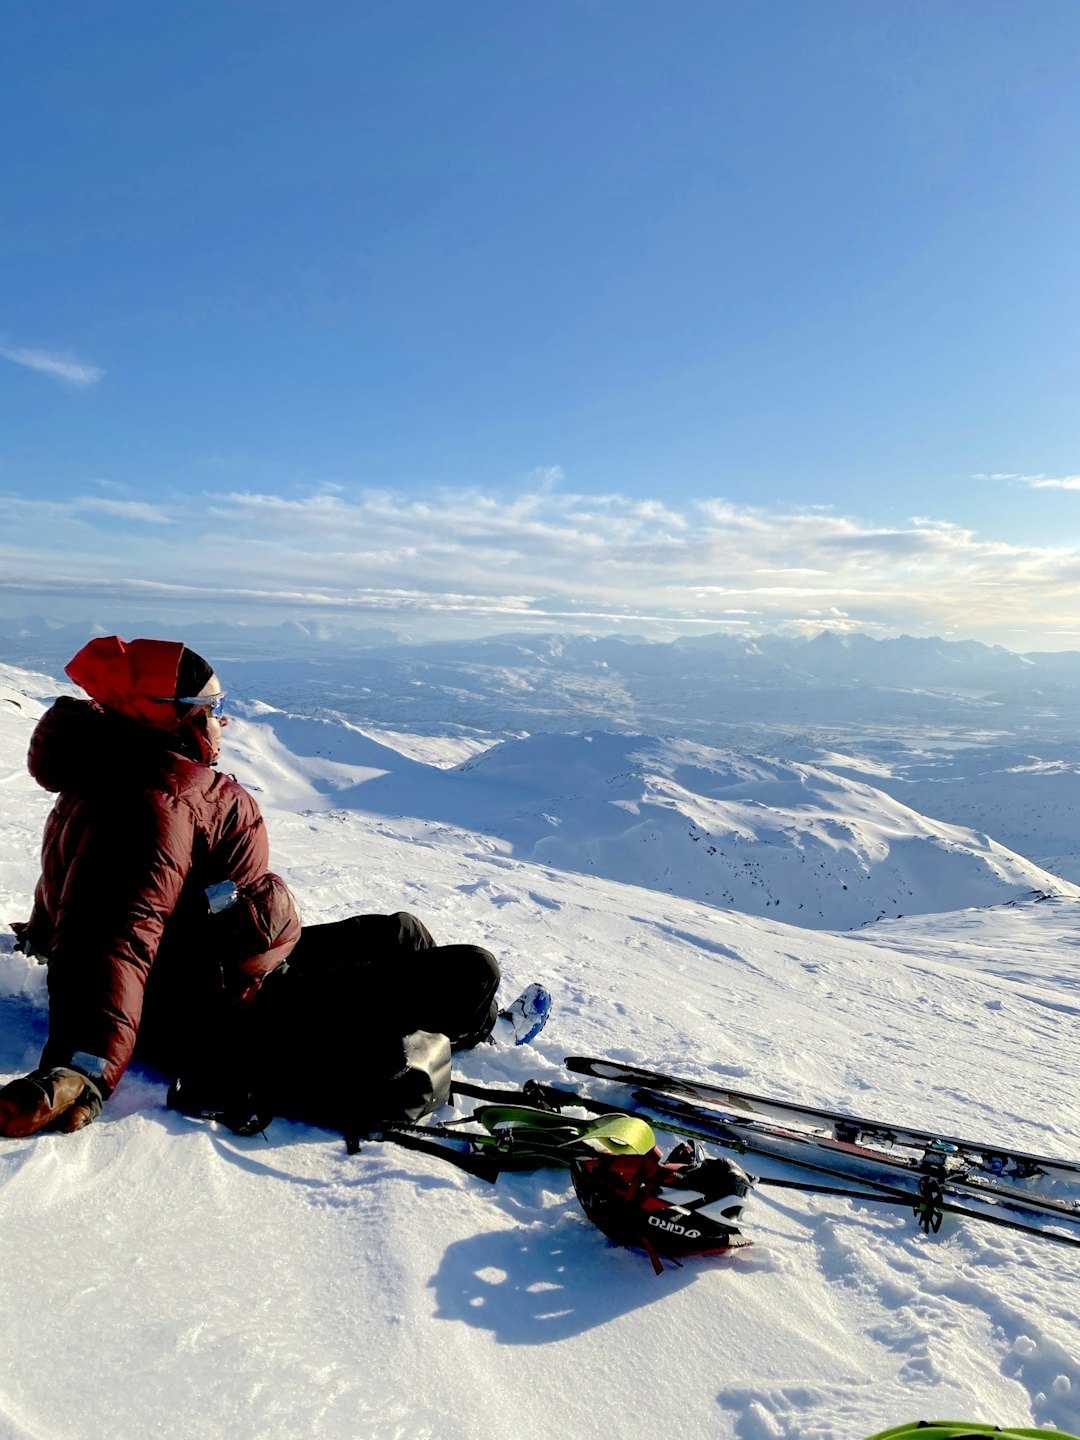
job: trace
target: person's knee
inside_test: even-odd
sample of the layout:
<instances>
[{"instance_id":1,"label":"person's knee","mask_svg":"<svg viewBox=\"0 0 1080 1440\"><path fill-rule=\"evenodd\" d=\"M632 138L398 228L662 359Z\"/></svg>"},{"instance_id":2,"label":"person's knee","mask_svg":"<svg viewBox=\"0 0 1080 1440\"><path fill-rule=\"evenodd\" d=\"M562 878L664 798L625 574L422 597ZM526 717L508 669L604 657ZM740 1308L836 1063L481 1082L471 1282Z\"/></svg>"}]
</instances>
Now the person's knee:
<instances>
[{"instance_id":1,"label":"person's knee","mask_svg":"<svg viewBox=\"0 0 1080 1440\"><path fill-rule=\"evenodd\" d=\"M476 954L476 966L478 979L486 977L487 984L493 993L498 987L501 980L501 968L493 953L482 947L474 947Z\"/></svg>"},{"instance_id":2,"label":"person's knee","mask_svg":"<svg viewBox=\"0 0 1080 1440\"><path fill-rule=\"evenodd\" d=\"M501 969L495 956L486 948L474 945L462 944L442 948L447 974L452 974L457 985L473 994L494 995L501 979Z\"/></svg>"},{"instance_id":3,"label":"person's knee","mask_svg":"<svg viewBox=\"0 0 1080 1440\"><path fill-rule=\"evenodd\" d=\"M449 1032L453 1051L458 1051L476 1046L491 1033L498 1014L498 1002L495 997L501 980L501 970L495 956L485 948L471 945L453 946L445 957L448 976L452 976L456 993L453 1009L457 1017Z\"/></svg>"},{"instance_id":4,"label":"person's knee","mask_svg":"<svg viewBox=\"0 0 1080 1440\"><path fill-rule=\"evenodd\" d=\"M410 912L398 911L387 917L388 921L397 928L398 943L401 948L424 949L432 948L434 944L433 937L421 920Z\"/></svg>"},{"instance_id":5,"label":"person's knee","mask_svg":"<svg viewBox=\"0 0 1080 1440\"><path fill-rule=\"evenodd\" d=\"M468 944L455 944L436 947L427 958L427 988L455 1004L469 1005L486 1003L495 994L501 979L500 966L494 955L484 947Z\"/></svg>"}]
</instances>

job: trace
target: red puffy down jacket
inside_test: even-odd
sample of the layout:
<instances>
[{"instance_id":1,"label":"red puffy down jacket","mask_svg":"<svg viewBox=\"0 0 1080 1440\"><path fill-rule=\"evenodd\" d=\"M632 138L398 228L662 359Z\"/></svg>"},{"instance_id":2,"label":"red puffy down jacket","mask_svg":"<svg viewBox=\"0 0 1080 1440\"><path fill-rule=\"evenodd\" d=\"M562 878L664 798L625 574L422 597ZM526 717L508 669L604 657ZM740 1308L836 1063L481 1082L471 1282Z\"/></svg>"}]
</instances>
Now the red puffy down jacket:
<instances>
[{"instance_id":1,"label":"red puffy down jacket","mask_svg":"<svg viewBox=\"0 0 1080 1440\"><path fill-rule=\"evenodd\" d=\"M25 939L49 966L50 1029L41 1063L51 1065L98 1059L106 1091L114 1088L138 1044L148 1060L168 1070L173 1056L220 1026L222 1015L250 1003L266 975L282 963L300 936L299 914L284 881L269 871L268 836L256 801L234 780L176 752L176 738L91 702L62 696L41 719L31 740L28 765L39 785L60 795L45 825L40 879ZM228 878L240 889L240 901L221 915L210 916L204 888Z\"/></svg>"}]
</instances>

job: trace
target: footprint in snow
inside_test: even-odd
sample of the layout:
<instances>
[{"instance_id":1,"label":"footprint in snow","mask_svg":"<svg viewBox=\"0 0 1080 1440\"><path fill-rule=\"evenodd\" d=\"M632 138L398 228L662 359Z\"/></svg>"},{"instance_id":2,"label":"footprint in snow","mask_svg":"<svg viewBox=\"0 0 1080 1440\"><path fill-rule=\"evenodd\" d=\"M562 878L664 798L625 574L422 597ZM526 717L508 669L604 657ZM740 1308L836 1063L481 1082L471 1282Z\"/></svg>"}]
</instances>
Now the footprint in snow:
<instances>
[{"instance_id":1,"label":"footprint in snow","mask_svg":"<svg viewBox=\"0 0 1080 1440\"><path fill-rule=\"evenodd\" d=\"M751 1067L745 1065L716 1063L709 1067L712 1073L722 1078L735 1079L743 1079L749 1077L753 1072Z\"/></svg>"},{"instance_id":2,"label":"footprint in snow","mask_svg":"<svg viewBox=\"0 0 1080 1440\"><path fill-rule=\"evenodd\" d=\"M864 1429L859 1417L860 1408L865 1408L866 1396L860 1393L858 1382L854 1382L854 1389L830 1385L794 1384L762 1389L734 1385L718 1393L718 1402L724 1409L736 1412L734 1435L737 1440L812 1440L850 1440Z\"/></svg>"}]
</instances>

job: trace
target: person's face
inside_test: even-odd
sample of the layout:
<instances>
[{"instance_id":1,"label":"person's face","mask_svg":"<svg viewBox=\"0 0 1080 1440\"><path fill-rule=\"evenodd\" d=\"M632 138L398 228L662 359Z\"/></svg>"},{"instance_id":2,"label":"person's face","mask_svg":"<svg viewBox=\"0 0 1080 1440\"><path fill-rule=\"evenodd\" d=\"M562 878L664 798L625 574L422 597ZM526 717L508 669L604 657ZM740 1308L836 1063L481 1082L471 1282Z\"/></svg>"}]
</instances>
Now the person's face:
<instances>
[{"instance_id":1,"label":"person's face","mask_svg":"<svg viewBox=\"0 0 1080 1440\"><path fill-rule=\"evenodd\" d=\"M210 764L216 764L220 755L221 733L228 723L228 717L223 713L214 714L209 706L199 706L200 713L197 723L204 725L208 737L210 754ZM198 698L211 700L222 694L222 688L216 674L211 674L210 678L198 693Z\"/></svg>"}]
</instances>

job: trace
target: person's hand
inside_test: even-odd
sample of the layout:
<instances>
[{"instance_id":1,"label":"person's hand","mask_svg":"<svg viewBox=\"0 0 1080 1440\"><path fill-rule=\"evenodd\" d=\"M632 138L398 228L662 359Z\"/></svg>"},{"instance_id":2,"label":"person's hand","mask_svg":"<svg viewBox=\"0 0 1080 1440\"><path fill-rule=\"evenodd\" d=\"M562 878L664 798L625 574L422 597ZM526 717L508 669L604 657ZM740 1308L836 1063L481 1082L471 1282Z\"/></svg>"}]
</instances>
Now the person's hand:
<instances>
[{"instance_id":1,"label":"person's hand","mask_svg":"<svg viewBox=\"0 0 1080 1440\"><path fill-rule=\"evenodd\" d=\"M21 1138L47 1128L70 1133L92 1122L102 1110L102 1096L96 1085L82 1072L66 1067L56 1067L49 1069L39 1069L0 1088L0 1137Z\"/></svg>"}]
</instances>

